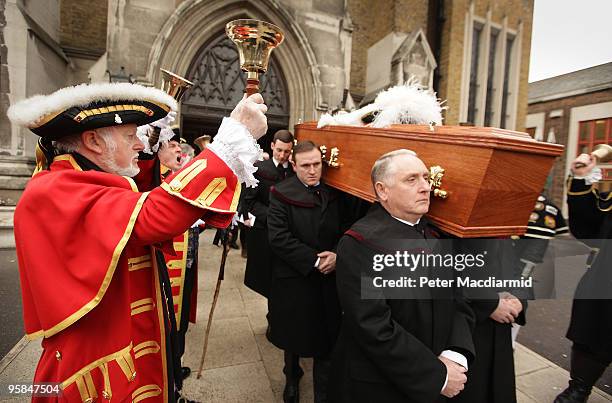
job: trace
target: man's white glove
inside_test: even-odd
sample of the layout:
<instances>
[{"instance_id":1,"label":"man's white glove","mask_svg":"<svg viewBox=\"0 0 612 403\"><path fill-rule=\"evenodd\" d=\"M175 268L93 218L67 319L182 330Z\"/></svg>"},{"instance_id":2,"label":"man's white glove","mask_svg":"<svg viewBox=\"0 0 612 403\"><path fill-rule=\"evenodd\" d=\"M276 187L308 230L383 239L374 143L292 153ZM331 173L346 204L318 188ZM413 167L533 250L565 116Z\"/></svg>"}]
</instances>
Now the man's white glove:
<instances>
[{"instance_id":1,"label":"man's white glove","mask_svg":"<svg viewBox=\"0 0 612 403\"><path fill-rule=\"evenodd\" d=\"M264 103L263 97L258 93L256 93L247 98L245 94L243 98L237 105L231 113L230 117L244 125L256 140L263 136L267 131L267 119L265 115L267 111L267 107Z\"/></svg>"}]
</instances>

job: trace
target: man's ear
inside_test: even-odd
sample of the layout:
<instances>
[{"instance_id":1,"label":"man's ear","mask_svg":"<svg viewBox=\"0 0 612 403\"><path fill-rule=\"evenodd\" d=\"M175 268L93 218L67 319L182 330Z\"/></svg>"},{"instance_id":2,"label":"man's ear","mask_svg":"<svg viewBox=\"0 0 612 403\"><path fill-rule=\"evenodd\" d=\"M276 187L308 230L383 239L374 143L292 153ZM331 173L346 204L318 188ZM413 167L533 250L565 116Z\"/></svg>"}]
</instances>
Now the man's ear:
<instances>
[{"instance_id":1,"label":"man's ear","mask_svg":"<svg viewBox=\"0 0 612 403\"><path fill-rule=\"evenodd\" d=\"M275 142L273 141L269 144L271 144L271 150L273 151L274 150L274 146Z\"/></svg>"},{"instance_id":2,"label":"man's ear","mask_svg":"<svg viewBox=\"0 0 612 403\"><path fill-rule=\"evenodd\" d=\"M93 130L89 130L82 133L81 136L82 143L84 148L89 151L96 154L103 154L105 147L104 141L102 139L98 134L98 133Z\"/></svg>"},{"instance_id":3,"label":"man's ear","mask_svg":"<svg viewBox=\"0 0 612 403\"><path fill-rule=\"evenodd\" d=\"M290 162L294 172L298 172L296 170L296 164L294 160L292 159L290 159Z\"/></svg>"},{"instance_id":4,"label":"man's ear","mask_svg":"<svg viewBox=\"0 0 612 403\"><path fill-rule=\"evenodd\" d=\"M376 182L374 186L375 194L380 201L386 201L388 198L387 193L387 189L384 183L380 182Z\"/></svg>"}]
</instances>

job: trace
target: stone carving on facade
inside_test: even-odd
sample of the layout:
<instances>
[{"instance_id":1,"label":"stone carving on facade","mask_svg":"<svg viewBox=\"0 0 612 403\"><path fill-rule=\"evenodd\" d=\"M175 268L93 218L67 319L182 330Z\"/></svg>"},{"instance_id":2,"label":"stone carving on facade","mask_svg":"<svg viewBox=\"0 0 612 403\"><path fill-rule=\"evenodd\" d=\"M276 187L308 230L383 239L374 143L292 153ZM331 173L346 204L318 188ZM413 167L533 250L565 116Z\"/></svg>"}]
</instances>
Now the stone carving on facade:
<instances>
[{"instance_id":1,"label":"stone carving on facade","mask_svg":"<svg viewBox=\"0 0 612 403\"><path fill-rule=\"evenodd\" d=\"M433 88L433 73L437 65L436 60L421 28L413 33L409 34L396 51L393 56L391 63L391 74L390 81L391 85L396 85L401 84L407 81L412 77L425 87L429 88Z\"/></svg>"}]
</instances>

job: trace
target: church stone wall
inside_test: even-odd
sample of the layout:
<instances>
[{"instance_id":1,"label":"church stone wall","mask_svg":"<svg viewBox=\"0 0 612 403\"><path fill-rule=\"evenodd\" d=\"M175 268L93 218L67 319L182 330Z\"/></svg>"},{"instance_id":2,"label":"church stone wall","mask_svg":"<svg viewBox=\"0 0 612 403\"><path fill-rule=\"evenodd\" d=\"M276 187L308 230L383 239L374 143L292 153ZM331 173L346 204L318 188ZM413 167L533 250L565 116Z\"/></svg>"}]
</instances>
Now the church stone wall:
<instances>
[{"instance_id":1,"label":"church stone wall","mask_svg":"<svg viewBox=\"0 0 612 403\"><path fill-rule=\"evenodd\" d=\"M108 0L85 1L79 0L61 0L60 17L61 23L60 36L60 40L62 47L67 53L82 57L88 57L96 59L106 51L107 27Z\"/></svg>"}]
</instances>

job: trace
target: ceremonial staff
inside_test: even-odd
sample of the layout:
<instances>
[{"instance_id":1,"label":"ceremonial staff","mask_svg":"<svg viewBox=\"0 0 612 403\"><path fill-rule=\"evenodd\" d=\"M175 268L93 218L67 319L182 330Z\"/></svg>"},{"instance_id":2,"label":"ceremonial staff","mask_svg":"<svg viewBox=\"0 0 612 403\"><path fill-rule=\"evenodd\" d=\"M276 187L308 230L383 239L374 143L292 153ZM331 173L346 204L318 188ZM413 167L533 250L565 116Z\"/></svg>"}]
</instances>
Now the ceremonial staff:
<instances>
[{"instance_id":1,"label":"ceremonial staff","mask_svg":"<svg viewBox=\"0 0 612 403\"><path fill-rule=\"evenodd\" d=\"M247 73L247 84L245 90L247 97L259 91L259 74L267 72L271 51L283 41L284 35L278 26L262 21L251 19L240 19L229 22L226 26L226 34L237 45L241 69ZM220 267L204 338L203 350L197 376L200 380L204 364L214 312L218 298L221 282L224 277L225 265L231 239L230 231L228 229L228 235L223 237L223 249Z\"/></svg>"}]
</instances>

